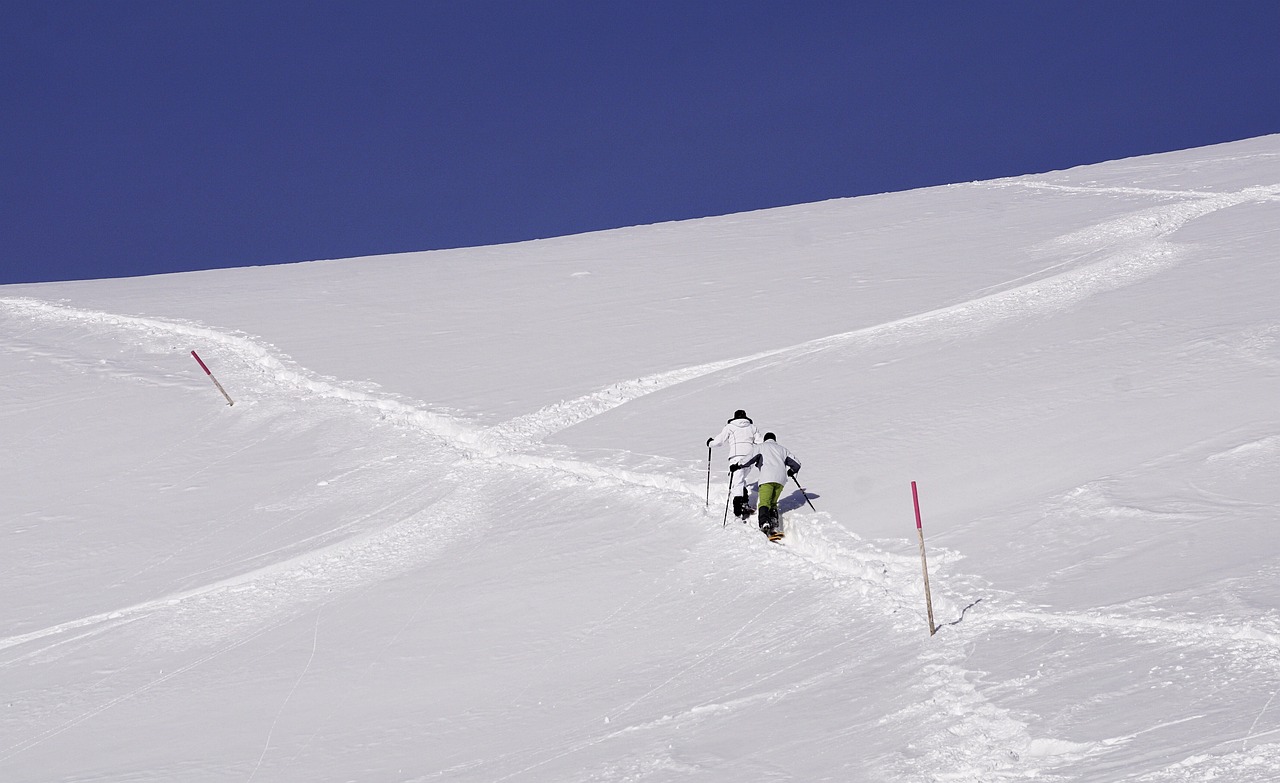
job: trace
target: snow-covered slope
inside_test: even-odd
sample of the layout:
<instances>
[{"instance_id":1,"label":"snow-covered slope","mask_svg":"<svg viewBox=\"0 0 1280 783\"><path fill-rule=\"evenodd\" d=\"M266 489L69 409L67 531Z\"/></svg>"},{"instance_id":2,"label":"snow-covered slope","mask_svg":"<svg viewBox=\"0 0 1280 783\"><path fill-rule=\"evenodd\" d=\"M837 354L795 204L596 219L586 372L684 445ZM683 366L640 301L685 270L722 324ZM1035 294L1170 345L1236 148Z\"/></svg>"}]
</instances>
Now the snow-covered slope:
<instances>
[{"instance_id":1,"label":"snow-covered slope","mask_svg":"<svg viewBox=\"0 0 1280 783\"><path fill-rule=\"evenodd\" d=\"M497 247L143 278L0 288L0 469L8 480L0 516L0 779L7 781L769 781L1272 781L1280 778L1280 542L1275 534L1280 462L1280 137L1274 137L1038 175ZM814 512L793 485L784 496L785 546L723 517L726 479L720 453L708 478L705 441L739 407L797 454ZM938 634L928 635L910 481L919 482ZM237 401L229 408L189 354L195 349Z\"/></svg>"}]
</instances>

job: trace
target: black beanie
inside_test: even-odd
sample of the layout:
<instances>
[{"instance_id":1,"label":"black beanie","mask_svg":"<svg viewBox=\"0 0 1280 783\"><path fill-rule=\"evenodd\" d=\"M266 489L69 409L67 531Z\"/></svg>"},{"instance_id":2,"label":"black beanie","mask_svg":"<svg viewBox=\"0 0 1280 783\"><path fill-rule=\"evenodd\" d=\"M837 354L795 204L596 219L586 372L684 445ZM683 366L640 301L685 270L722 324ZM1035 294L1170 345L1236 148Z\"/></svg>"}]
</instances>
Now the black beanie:
<instances>
[{"instance_id":1,"label":"black beanie","mask_svg":"<svg viewBox=\"0 0 1280 783\"><path fill-rule=\"evenodd\" d=\"M734 416L735 419L743 419L747 418L746 411L740 409L735 411Z\"/></svg>"},{"instance_id":2,"label":"black beanie","mask_svg":"<svg viewBox=\"0 0 1280 783\"><path fill-rule=\"evenodd\" d=\"M765 434L763 439L766 441L771 440L775 440L776 442L776 437L774 433L770 432Z\"/></svg>"}]
</instances>

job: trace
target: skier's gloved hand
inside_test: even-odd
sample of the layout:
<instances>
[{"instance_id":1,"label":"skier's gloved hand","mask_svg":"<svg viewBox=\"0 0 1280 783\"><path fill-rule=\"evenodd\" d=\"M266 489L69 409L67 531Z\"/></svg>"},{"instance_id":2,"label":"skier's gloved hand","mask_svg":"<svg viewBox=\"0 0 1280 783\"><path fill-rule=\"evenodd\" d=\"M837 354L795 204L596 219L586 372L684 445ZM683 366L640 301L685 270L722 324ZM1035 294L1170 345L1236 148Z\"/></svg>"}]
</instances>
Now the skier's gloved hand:
<instances>
[{"instance_id":1,"label":"skier's gloved hand","mask_svg":"<svg viewBox=\"0 0 1280 783\"><path fill-rule=\"evenodd\" d=\"M715 437L711 437L707 439L706 444L708 448L710 448Z\"/></svg>"},{"instance_id":2,"label":"skier's gloved hand","mask_svg":"<svg viewBox=\"0 0 1280 783\"><path fill-rule=\"evenodd\" d=\"M730 465L730 471L732 474L743 467L739 464L735 463Z\"/></svg>"},{"instance_id":3,"label":"skier's gloved hand","mask_svg":"<svg viewBox=\"0 0 1280 783\"><path fill-rule=\"evenodd\" d=\"M794 469L788 468L787 470L787 474L790 478L795 476L797 471Z\"/></svg>"}]
</instances>

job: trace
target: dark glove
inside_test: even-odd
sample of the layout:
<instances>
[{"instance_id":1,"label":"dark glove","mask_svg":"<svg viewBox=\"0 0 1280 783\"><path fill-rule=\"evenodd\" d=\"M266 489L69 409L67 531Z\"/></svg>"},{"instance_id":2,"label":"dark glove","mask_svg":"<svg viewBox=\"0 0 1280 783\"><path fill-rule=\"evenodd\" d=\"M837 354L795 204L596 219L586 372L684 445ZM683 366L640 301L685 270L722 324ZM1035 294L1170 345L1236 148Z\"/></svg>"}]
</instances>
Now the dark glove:
<instances>
[{"instance_id":1,"label":"dark glove","mask_svg":"<svg viewBox=\"0 0 1280 783\"><path fill-rule=\"evenodd\" d=\"M796 470L788 468L787 473L788 477L793 477L793 479L796 474Z\"/></svg>"},{"instance_id":2,"label":"dark glove","mask_svg":"<svg viewBox=\"0 0 1280 783\"><path fill-rule=\"evenodd\" d=\"M732 474L743 467L739 464L735 463L730 465L730 471Z\"/></svg>"},{"instance_id":3,"label":"dark glove","mask_svg":"<svg viewBox=\"0 0 1280 783\"><path fill-rule=\"evenodd\" d=\"M706 444L708 448L711 448L712 443L714 439L714 437L710 437L712 438L708 438Z\"/></svg>"}]
</instances>

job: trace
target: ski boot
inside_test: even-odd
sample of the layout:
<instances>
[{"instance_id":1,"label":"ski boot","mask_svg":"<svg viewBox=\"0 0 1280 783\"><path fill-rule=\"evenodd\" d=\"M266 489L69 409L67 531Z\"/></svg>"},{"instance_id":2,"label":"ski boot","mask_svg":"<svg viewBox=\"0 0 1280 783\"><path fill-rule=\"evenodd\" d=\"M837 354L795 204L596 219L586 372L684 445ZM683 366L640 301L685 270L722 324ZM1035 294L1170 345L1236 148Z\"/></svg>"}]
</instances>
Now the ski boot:
<instances>
[{"instance_id":1,"label":"ski boot","mask_svg":"<svg viewBox=\"0 0 1280 783\"><path fill-rule=\"evenodd\" d=\"M768 507L761 507L758 511L758 524L761 531L770 536L774 535L777 516L776 509Z\"/></svg>"}]
</instances>

